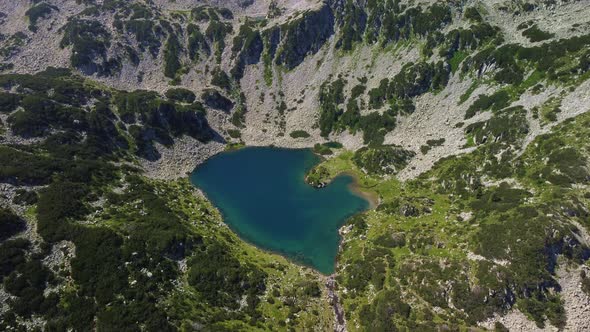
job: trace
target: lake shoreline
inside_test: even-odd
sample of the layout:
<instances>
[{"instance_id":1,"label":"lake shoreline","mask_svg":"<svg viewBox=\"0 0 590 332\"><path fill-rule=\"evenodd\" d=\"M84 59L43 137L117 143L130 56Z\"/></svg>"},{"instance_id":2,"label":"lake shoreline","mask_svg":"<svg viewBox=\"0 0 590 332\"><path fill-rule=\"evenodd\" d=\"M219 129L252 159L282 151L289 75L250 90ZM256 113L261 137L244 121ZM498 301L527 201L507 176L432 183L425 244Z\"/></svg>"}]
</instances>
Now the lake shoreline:
<instances>
[{"instance_id":1,"label":"lake shoreline","mask_svg":"<svg viewBox=\"0 0 590 332\"><path fill-rule=\"evenodd\" d=\"M335 259L328 263L328 256L333 256L328 249L333 242L336 253L341 239L337 231L354 214L374 208L377 203L376 197L364 191L358 180L352 176L344 174L332 183L326 191L310 187L304 180L303 174L321 162L310 149L292 149L280 147L256 148L241 147L224 151L222 156L215 157L198 166L190 177L191 181L196 187L217 209L221 214L223 222L241 239L255 247L288 259L294 263L310 268L323 275L329 275L335 271ZM296 234L306 241L282 245L273 237L257 235L249 230L250 225L258 225L267 230L276 228L278 236L288 238ZM291 199L275 199L278 184L286 184L285 188L301 188L293 192L305 195L295 199L288 195ZM317 216L307 211L315 211L323 214L319 220L323 226L310 226L318 224ZM286 202L292 202L285 205L285 209L294 209L292 213L283 213L290 210L276 210ZM309 230L294 225L309 225ZM311 245L311 239L318 239L318 243ZM245 196L241 188L249 188ZM316 227L317 231L304 235ZM249 220L258 215L257 221ZM281 222L273 222L278 216ZM243 216L244 226L239 222ZM333 227L333 233L327 231ZM286 229L290 230L286 233L281 233ZM268 148L275 151L269 153ZM279 157L273 157L277 152Z\"/></svg>"},{"instance_id":2,"label":"lake shoreline","mask_svg":"<svg viewBox=\"0 0 590 332\"><path fill-rule=\"evenodd\" d=\"M340 175L346 175L352 177L353 181L349 186L350 190L355 194L364 199L369 203L369 210L375 209L380 203L380 199L377 193L366 190L367 188L362 186L360 183L360 179L352 171L346 171L339 174Z\"/></svg>"}]
</instances>

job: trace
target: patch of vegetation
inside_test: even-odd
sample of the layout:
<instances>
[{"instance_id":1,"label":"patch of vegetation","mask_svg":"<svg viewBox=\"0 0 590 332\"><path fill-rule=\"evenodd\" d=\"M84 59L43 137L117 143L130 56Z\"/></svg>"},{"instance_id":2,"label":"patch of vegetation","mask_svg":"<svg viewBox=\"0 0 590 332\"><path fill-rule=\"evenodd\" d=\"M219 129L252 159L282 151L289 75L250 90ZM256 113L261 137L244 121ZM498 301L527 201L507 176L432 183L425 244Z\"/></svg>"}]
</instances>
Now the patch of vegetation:
<instances>
[{"instance_id":1,"label":"patch of vegetation","mask_svg":"<svg viewBox=\"0 0 590 332\"><path fill-rule=\"evenodd\" d=\"M160 37L162 33L161 29L151 20L133 19L125 22L125 28L127 32L134 35L137 42L139 46L142 51L148 50L154 59L158 55L161 45Z\"/></svg>"},{"instance_id":2,"label":"patch of vegetation","mask_svg":"<svg viewBox=\"0 0 590 332\"><path fill-rule=\"evenodd\" d=\"M188 49L189 57L194 61L199 61L201 55L209 56L211 53L210 47L206 40L205 36L203 35L198 26L190 23L187 27L188 41Z\"/></svg>"},{"instance_id":3,"label":"patch of vegetation","mask_svg":"<svg viewBox=\"0 0 590 332\"><path fill-rule=\"evenodd\" d=\"M409 160L415 156L415 153L393 145L388 146L370 147L362 148L356 151L352 159L354 163L368 174L378 176L396 174L404 168L408 164Z\"/></svg>"},{"instance_id":4,"label":"patch of vegetation","mask_svg":"<svg viewBox=\"0 0 590 332\"><path fill-rule=\"evenodd\" d=\"M164 51L164 76L171 78L175 78L178 72L182 66L180 62L179 57L182 47L178 39L175 35L170 35L166 43Z\"/></svg>"},{"instance_id":5,"label":"patch of vegetation","mask_svg":"<svg viewBox=\"0 0 590 332\"><path fill-rule=\"evenodd\" d=\"M472 70L481 73L485 66L495 65L497 69L493 75L497 82L517 85L522 83L524 70L523 66L536 71L537 81L543 79L568 84L576 84L578 78L571 73L582 74L586 72L585 65L575 60L573 66L569 65L574 58L579 58L590 43L590 35L584 35L558 40L550 41L537 46L528 47L512 44L504 45L497 48L489 46L463 62L462 72L466 73Z\"/></svg>"},{"instance_id":6,"label":"patch of vegetation","mask_svg":"<svg viewBox=\"0 0 590 332\"><path fill-rule=\"evenodd\" d=\"M464 18L474 22L480 22L483 20L481 15L477 9L478 8L472 7L467 7L464 12Z\"/></svg>"},{"instance_id":7,"label":"patch of vegetation","mask_svg":"<svg viewBox=\"0 0 590 332\"><path fill-rule=\"evenodd\" d=\"M57 11L59 10L56 6L49 4L45 2L39 2L30 7L25 13L29 21L29 25L28 27L30 31L35 32L37 31L37 22L41 19L47 18L53 11Z\"/></svg>"},{"instance_id":8,"label":"patch of vegetation","mask_svg":"<svg viewBox=\"0 0 590 332\"><path fill-rule=\"evenodd\" d=\"M26 229L26 225L25 221L20 218L12 211L7 208L2 207L4 208L0 208L0 241L3 241L25 230Z\"/></svg>"},{"instance_id":9,"label":"patch of vegetation","mask_svg":"<svg viewBox=\"0 0 590 332\"><path fill-rule=\"evenodd\" d=\"M298 138L309 138L310 136L311 135L307 132L303 130L294 130L296 131L292 131L289 135L293 138L297 139Z\"/></svg>"},{"instance_id":10,"label":"patch of vegetation","mask_svg":"<svg viewBox=\"0 0 590 332\"><path fill-rule=\"evenodd\" d=\"M315 167L307 173L305 179L307 183L314 187L321 187L327 183L329 178L329 174L328 170L324 167L320 166L316 167Z\"/></svg>"},{"instance_id":11,"label":"patch of vegetation","mask_svg":"<svg viewBox=\"0 0 590 332\"><path fill-rule=\"evenodd\" d=\"M314 153L316 153L320 155L332 155L333 153L333 151L327 146L317 143L316 143L313 148Z\"/></svg>"},{"instance_id":12,"label":"patch of vegetation","mask_svg":"<svg viewBox=\"0 0 590 332\"><path fill-rule=\"evenodd\" d=\"M299 17L291 20L281 25L279 37L281 46L276 51L276 55L272 51L271 53L274 57L275 65L284 66L287 70L291 70L300 64L308 54L315 54L334 33L334 23L333 12L328 4L323 4L320 9L305 12ZM271 37L270 45L278 45L278 41Z\"/></svg>"},{"instance_id":13,"label":"patch of vegetation","mask_svg":"<svg viewBox=\"0 0 590 332\"><path fill-rule=\"evenodd\" d=\"M239 130L233 129L228 129L227 132L230 137L234 139L237 139L241 138L241 132Z\"/></svg>"},{"instance_id":14,"label":"patch of vegetation","mask_svg":"<svg viewBox=\"0 0 590 332\"><path fill-rule=\"evenodd\" d=\"M173 88L168 90L167 90L165 94L167 98L168 98L175 101L185 103L193 103L196 99L196 95L191 91L187 89L181 88Z\"/></svg>"},{"instance_id":15,"label":"patch of vegetation","mask_svg":"<svg viewBox=\"0 0 590 332\"><path fill-rule=\"evenodd\" d=\"M531 42L538 42L550 39L554 37L554 34L546 32L538 28L539 27L535 24L530 27L522 32L523 36L528 38Z\"/></svg>"},{"instance_id":16,"label":"patch of vegetation","mask_svg":"<svg viewBox=\"0 0 590 332\"><path fill-rule=\"evenodd\" d=\"M480 95L466 111L465 119L468 119L481 112L488 111L486 110L498 111L510 105L511 98L507 91L503 90L500 90L489 96L485 95Z\"/></svg>"},{"instance_id":17,"label":"patch of vegetation","mask_svg":"<svg viewBox=\"0 0 590 332\"><path fill-rule=\"evenodd\" d=\"M215 50L215 54L217 63L221 63L221 57L223 50L225 47L225 37L233 31L231 24L214 20L210 22L205 32L205 36L209 39L214 46Z\"/></svg>"},{"instance_id":18,"label":"patch of vegetation","mask_svg":"<svg viewBox=\"0 0 590 332\"><path fill-rule=\"evenodd\" d=\"M425 38L435 33L440 29L452 22L450 6L439 4L428 6L417 6L408 8L404 5L400 5L400 1L380 2L368 2L365 11L352 1L347 1L343 15L339 19L341 34L337 43L343 50L351 50L354 43L364 40L372 44L378 42L383 46L418 37Z\"/></svg>"},{"instance_id":19,"label":"patch of vegetation","mask_svg":"<svg viewBox=\"0 0 590 332\"><path fill-rule=\"evenodd\" d=\"M430 149L434 147L441 146L444 144L445 140L444 138L439 138L441 139L435 139L427 140L426 145L424 145L420 147L420 152L421 150L422 154L427 154L430 150Z\"/></svg>"},{"instance_id":20,"label":"patch of vegetation","mask_svg":"<svg viewBox=\"0 0 590 332\"><path fill-rule=\"evenodd\" d=\"M262 37L259 31L255 27L257 22L253 20L247 20L240 28L238 35L233 39L232 52L232 56L237 57L236 63L231 72L232 76L237 79L241 79L243 75L246 65L257 64L260 60L263 51L264 45Z\"/></svg>"},{"instance_id":21,"label":"patch of vegetation","mask_svg":"<svg viewBox=\"0 0 590 332\"><path fill-rule=\"evenodd\" d=\"M116 58L110 59L107 58L107 50L110 46L111 40L111 35L98 21L74 19L70 21L61 28L64 34L60 44L61 49L72 45L72 54L70 58L71 65L88 75L96 73L100 75L111 75L119 70L121 65L120 60Z\"/></svg>"},{"instance_id":22,"label":"patch of vegetation","mask_svg":"<svg viewBox=\"0 0 590 332\"><path fill-rule=\"evenodd\" d=\"M206 89L201 96L204 104L212 108L224 111L229 113L234 106L234 104L231 100L224 96L216 90L212 89Z\"/></svg>"},{"instance_id":23,"label":"patch of vegetation","mask_svg":"<svg viewBox=\"0 0 590 332\"><path fill-rule=\"evenodd\" d=\"M231 80L229 76L222 70L218 67L216 68L215 68L212 74L211 84L212 84L223 89L227 91L231 91Z\"/></svg>"},{"instance_id":24,"label":"patch of vegetation","mask_svg":"<svg viewBox=\"0 0 590 332\"><path fill-rule=\"evenodd\" d=\"M499 150L507 145L512 145L516 146L526 136L529 131L529 126L526 117L526 110L521 107L508 108L500 112L487 121L479 122L471 124L465 128L465 132L471 139L474 145L479 145L489 143L495 146L490 149Z\"/></svg>"}]
</instances>

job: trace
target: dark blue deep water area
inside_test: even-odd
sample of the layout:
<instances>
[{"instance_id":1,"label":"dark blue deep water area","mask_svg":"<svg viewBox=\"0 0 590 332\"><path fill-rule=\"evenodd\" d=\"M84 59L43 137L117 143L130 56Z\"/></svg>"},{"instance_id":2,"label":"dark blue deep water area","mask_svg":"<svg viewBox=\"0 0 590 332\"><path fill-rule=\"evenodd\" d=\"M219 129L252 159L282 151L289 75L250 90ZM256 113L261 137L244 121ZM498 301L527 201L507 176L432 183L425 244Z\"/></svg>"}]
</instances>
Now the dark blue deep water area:
<instances>
[{"instance_id":1,"label":"dark blue deep water area","mask_svg":"<svg viewBox=\"0 0 590 332\"><path fill-rule=\"evenodd\" d=\"M262 248L282 254L296 261L312 267L325 274L333 273L340 238L338 230L348 217L369 207L369 203L351 190L352 178L348 176L339 176L325 188L317 189L305 183L304 178L306 172L320 162L320 158L307 149L294 149L260 148L256 147L239 149L214 156L196 169L191 176L192 183L203 191L207 196L221 211L225 222L245 240Z\"/></svg>"}]
</instances>

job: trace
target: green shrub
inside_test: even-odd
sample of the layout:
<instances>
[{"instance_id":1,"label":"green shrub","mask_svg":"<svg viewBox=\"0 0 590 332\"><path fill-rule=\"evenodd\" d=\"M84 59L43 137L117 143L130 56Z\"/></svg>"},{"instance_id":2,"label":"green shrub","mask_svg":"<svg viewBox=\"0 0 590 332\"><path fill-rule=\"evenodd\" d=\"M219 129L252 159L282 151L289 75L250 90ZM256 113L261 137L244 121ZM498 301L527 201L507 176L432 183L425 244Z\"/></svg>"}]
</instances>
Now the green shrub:
<instances>
[{"instance_id":1,"label":"green shrub","mask_svg":"<svg viewBox=\"0 0 590 332\"><path fill-rule=\"evenodd\" d=\"M318 154L323 155L329 155L333 154L332 150L328 147L318 143L317 142L314 146L313 151Z\"/></svg>"},{"instance_id":2,"label":"green shrub","mask_svg":"<svg viewBox=\"0 0 590 332\"><path fill-rule=\"evenodd\" d=\"M248 305L254 308L259 300L258 296L262 294L265 289L264 282L266 277L266 273L253 266L243 265L234 257L229 253L227 249L216 243L212 243L207 246L205 251L199 254L189 261L188 283L192 286L208 301L213 305L236 309L240 306L239 302L245 295Z\"/></svg>"},{"instance_id":3,"label":"green shrub","mask_svg":"<svg viewBox=\"0 0 590 332\"><path fill-rule=\"evenodd\" d=\"M125 28L127 32L133 34L142 51L147 49L154 58L158 55L160 49L161 43L160 39L156 33L156 26L152 20L144 20L135 19L125 22Z\"/></svg>"},{"instance_id":4,"label":"green shrub","mask_svg":"<svg viewBox=\"0 0 590 332\"><path fill-rule=\"evenodd\" d=\"M532 42L538 42L553 38L554 34L550 33L540 30L536 24L522 32L522 35L526 37Z\"/></svg>"},{"instance_id":5,"label":"green shrub","mask_svg":"<svg viewBox=\"0 0 590 332\"><path fill-rule=\"evenodd\" d=\"M292 131L290 134L291 137L296 139L299 138L309 138L310 136L311 135L307 132L303 130L294 130L296 131Z\"/></svg>"},{"instance_id":6,"label":"green shrub","mask_svg":"<svg viewBox=\"0 0 590 332\"><path fill-rule=\"evenodd\" d=\"M33 190L28 191L24 189L18 189L13 199L13 203L19 205L31 205L35 204L38 200L38 194Z\"/></svg>"},{"instance_id":7,"label":"green shrub","mask_svg":"<svg viewBox=\"0 0 590 332\"><path fill-rule=\"evenodd\" d=\"M504 90L500 90L490 96L483 95L479 95L478 99L468 108L464 119L469 119L478 113L489 110L497 111L509 106L511 99L509 94Z\"/></svg>"},{"instance_id":8,"label":"green shrub","mask_svg":"<svg viewBox=\"0 0 590 332\"><path fill-rule=\"evenodd\" d=\"M27 16L29 20L29 24L28 29L36 33L37 27L37 23L40 19L48 17L53 11L57 11L59 10L56 6L43 2L41 2L36 4L31 7L25 12L25 16Z\"/></svg>"},{"instance_id":9,"label":"green shrub","mask_svg":"<svg viewBox=\"0 0 590 332\"><path fill-rule=\"evenodd\" d=\"M415 156L415 153L393 145L384 146L365 147L356 151L353 157L353 162L360 168L369 174L374 175L396 174L404 168L408 164L409 160Z\"/></svg>"},{"instance_id":10,"label":"green shrub","mask_svg":"<svg viewBox=\"0 0 590 332\"><path fill-rule=\"evenodd\" d=\"M182 66L179 59L182 47L179 42L177 37L174 35L170 35L167 41L164 52L164 76L171 78L175 78L178 72Z\"/></svg>"},{"instance_id":11,"label":"green shrub","mask_svg":"<svg viewBox=\"0 0 590 332\"><path fill-rule=\"evenodd\" d=\"M468 7L467 9L466 7L464 14L464 18L474 22L480 22L482 21L482 17L478 10L474 7Z\"/></svg>"},{"instance_id":12,"label":"green shrub","mask_svg":"<svg viewBox=\"0 0 590 332\"><path fill-rule=\"evenodd\" d=\"M168 90L167 90L165 94L167 98L168 98L175 101L185 103L193 103L196 99L196 95L191 91L187 89L183 88L173 88Z\"/></svg>"},{"instance_id":13,"label":"green shrub","mask_svg":"<svg viewBox=\"0 0 590 332\"><path fill-rule=\"evenodd\" d=\"M0 241L3 241L25 230L26 229L26 225L25 221L20 218L12 211L7 208L2 207L0 210Z\"/></svg>"},{"instance_id":14,"label":"green shrub","mask_svg":"<svg viewBox=\"0 0 590 332\"><path fill-rule=\"evenodd\" d=\"M227 91L231 91L231 80L229 76L222 70L218 67L217 67L213 70L211 84L219 87Z\"/></svg>"},{"instance_id":15,"label":"green shrub","mask_svg":"<svg viewBox=\"0 0 590 332\"><path fill-rule=\"evenodd\" d=\"M330 141L330 142L323 143L324 146L334 149L339 149L343 148L343 145L339 142L334 141Z\"/></svg>"},{"instance_id":16,"label":"green shrub","mask_svg":"<svg viewBox=\"0 0 590 332\"><path fill-rule=\"evenodd\" d=\"M110 46L111 40L111 35L100 22L96 21L75 19L70 21L61 28L64 34L60 44L61 49L72 45L72 53L70 60L72 66L79 69L86 74L89 75L96 73L100 75L109 75L119 70L121 65L116 59L107 59L107 50ZM95 60L100 59L100 61Z\"/></svg>"},{"instance_id":17,"label":"green shrub","mask_svg":"<svg viewBox=\"0 0 590 332\"><path fill-rule=\"evenodd\" d=\"M188 39L188 47L189 57L194 61L199 61L200 57L200 54L204 54L205 56L209 56L211 51L205 37L200 30L198 26L190 23L187 27Z\"/></svg>"},{"instance_id":18,"label":"green shrub","mask_svg":"<svg viewBox=\"0 0 590 332\"><path fill-rule=\"evenodd\" d=\"M227 132L230 137L236 139L241 138L241 132L239 130L233 129L228 129Z\"/></svg>"}]
</instances>

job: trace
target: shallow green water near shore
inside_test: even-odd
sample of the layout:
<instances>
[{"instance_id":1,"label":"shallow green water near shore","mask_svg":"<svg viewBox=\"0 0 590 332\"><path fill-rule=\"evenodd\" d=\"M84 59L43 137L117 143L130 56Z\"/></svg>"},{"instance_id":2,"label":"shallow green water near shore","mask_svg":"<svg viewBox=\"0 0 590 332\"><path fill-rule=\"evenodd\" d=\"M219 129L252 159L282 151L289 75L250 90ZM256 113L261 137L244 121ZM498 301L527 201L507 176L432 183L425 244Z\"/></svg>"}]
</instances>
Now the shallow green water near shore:
<instances>
[{"instance_id":1,"label":"shallow green water near shore","mask_svg":"<svg viewBox=\"0 0 590 332\"><path fill-rule=\"evenodd\" d=\"M244 239L262 248L283 254L294 260L310 266L325 274L332 274L340 238L337 230L350 216L369 207L369 202L350 191L350 186L353 180L348 176L339 176L325 188L315 189L304 182L304 174L321 160L308 149L246 148L239 150L227 152L217 155L198 167L191 176L192 183L204 191L207 196L222 212L225 222Z\"/></svg>"}]
</instances>

